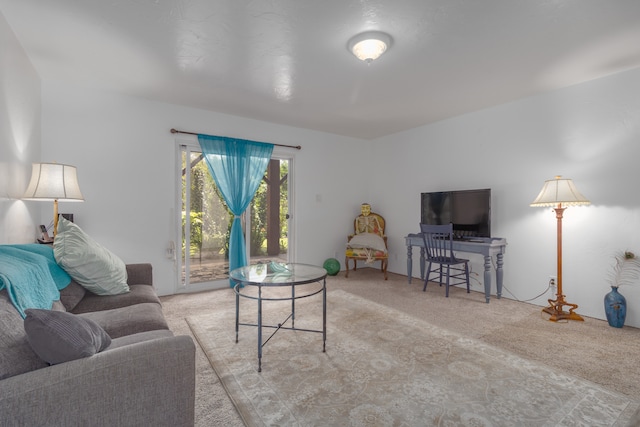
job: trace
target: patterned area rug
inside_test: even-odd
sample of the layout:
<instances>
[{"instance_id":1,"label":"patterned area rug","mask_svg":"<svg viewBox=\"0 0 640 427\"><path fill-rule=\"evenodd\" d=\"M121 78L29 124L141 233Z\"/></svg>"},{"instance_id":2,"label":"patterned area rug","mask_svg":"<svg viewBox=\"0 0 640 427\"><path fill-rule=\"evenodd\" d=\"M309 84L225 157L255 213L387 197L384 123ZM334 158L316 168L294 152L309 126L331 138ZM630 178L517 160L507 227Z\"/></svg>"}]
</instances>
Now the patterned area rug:
<instances>
[{"instance_id":1,"label":"patterned area rug","mask_svg":"<svg viewBox=\"0 0 640 427\"><path fill-rule=\"evenodd\" d=\"M377 426L626 426L639 405L637 401L583 380L577 379L479 342L447 331L383 306L342 291L328 292L326 353L322 353L322 335L317 333L281 330L263 347L262 372L257 372L257 329L241 325L239 343L235 343L235 307L227 302L211 308L211 314L186 318L189 325L247 426L275 425L300 426L332 425ZM321 329L321 297L315 296L296 302L296 328ZM290 313L290 303L264 302L265 324L278 324ZM256 301L243 300L241 304L241 322L255 323ZM265 328L265 340L270 331Z\"/></svg>"}]
</instances>

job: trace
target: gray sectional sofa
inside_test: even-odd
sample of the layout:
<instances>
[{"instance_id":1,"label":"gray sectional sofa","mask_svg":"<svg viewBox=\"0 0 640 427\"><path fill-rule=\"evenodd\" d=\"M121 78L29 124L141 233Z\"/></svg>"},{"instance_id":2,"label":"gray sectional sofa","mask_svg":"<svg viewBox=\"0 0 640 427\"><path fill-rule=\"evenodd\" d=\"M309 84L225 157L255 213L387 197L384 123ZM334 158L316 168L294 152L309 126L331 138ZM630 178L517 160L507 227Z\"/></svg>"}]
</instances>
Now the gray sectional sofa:
<instances>
[{"instance_id":1,"label":"gray sectional sofa","mask_svg":"<svg viewBox=\"0 0 640 427\"><path fill-rule=\"evenodd\" d=\"M153 288L151 264L132 264L126 266L129 287L130 291L124 294L100 296L92 293L73 281L60 292L60 301L54 304L53 310L65 311L83 319L90 319L103 328L111 339L110 345L98 353L62 363L50 365L37 355L30 344L25 329L25 321L11 303L6 289L0 291L0 425L25 426L189 426L194 424L195 378L195 346L190 336L175 336L168 328L159 299Z\"/></svg>"}]
</instances>

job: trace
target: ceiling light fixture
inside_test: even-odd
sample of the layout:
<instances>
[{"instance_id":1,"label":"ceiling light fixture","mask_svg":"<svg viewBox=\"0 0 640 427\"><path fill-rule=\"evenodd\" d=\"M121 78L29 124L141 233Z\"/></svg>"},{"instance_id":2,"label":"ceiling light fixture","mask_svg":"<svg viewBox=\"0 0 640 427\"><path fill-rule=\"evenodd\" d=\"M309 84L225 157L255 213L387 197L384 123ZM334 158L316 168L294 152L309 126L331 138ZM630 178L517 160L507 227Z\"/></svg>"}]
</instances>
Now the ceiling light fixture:
<instances>
[{"instance_id":1,"label":"ceiling light fixture","mask_svg":"<svg viewBox=\"0 0 640 427\"><path fill-rule=\"evenodd\" d=\"M377 31L367 31L359 34L351 38L348 42L347 46L349 51L353 53L357 58L369 64L380 56L391 47L392 40L391 36L385 33Z\"/></svg>"}]
</instances>

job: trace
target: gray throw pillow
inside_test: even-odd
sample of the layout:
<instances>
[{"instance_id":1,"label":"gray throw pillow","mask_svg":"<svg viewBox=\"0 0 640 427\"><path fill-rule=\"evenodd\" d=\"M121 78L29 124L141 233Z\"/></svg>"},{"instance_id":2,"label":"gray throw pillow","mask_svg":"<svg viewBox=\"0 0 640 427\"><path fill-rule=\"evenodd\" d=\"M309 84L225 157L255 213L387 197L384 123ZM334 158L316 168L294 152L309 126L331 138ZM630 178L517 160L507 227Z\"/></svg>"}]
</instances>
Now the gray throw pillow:
<instances>
[{"instance_id":1,"label":"gray throw pillow","mask_svg":"<svg viewBox=\"0 0 640 427\"><path fill-rule=\"evenodd\" d=\"M38 309L27 309L24 321L24 326L29 344L37 355L42 359L52 365L85 357L91 356L107 348L111 343L111 337L94 321L66 312Z\"/></svg>"}]
</instances>

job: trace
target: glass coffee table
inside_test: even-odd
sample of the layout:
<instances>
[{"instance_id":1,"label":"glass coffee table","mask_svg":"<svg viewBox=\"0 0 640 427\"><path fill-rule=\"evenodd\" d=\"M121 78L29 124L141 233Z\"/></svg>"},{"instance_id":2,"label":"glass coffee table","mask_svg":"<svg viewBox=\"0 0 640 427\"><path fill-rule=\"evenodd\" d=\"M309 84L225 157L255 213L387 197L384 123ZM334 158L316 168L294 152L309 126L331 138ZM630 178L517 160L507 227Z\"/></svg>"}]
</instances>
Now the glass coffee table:
<instances>
[{"instance_id":1,"label":"glass coffee table","mask_svg":"<svg viewBox=\"0 0 640 427\"><path fill-rule=\"evenodd\" d=\"M280 329L318 333L322 333L323 343L323 353L326 349L326 281L327 271L322 267L306 264L272 262L249 265L232 270L229 274L230 279L235 283L234 289L236 296L236 319L235 330L237 344L240 326L248 326L257 327L258 365L258 372L261 372L262 348ZM322 293L322 330L299 328L295 328L295 300L310 297ZM263 325L263 301L291 301L291 311L282 322L275 325ZM257 301L257 323L240 323L240 297ZM275 329L263 343L262 328ZM287 289L286 294L274 292L275 288L290 288L290 294ZM284 325L291 319L291 326ZM318 286L312 286L315 282ZM300 290L296 294L296 289Z\"/></svg>"}]
</instances>

